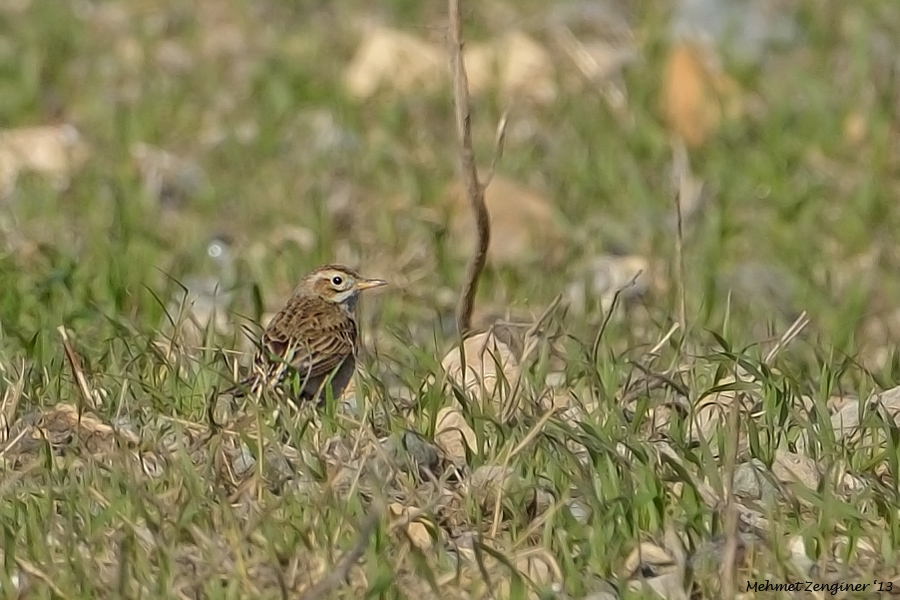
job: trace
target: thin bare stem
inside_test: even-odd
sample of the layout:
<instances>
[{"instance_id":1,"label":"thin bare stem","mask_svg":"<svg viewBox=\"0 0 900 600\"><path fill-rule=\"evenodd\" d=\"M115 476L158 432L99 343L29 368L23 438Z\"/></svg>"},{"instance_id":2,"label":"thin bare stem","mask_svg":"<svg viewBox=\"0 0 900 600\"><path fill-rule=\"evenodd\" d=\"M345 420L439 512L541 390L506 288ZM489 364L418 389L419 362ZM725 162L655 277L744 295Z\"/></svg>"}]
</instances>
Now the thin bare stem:
<instances>
[{"instance_id":1,"label":"thin bare stem","mask_svg":"<svg viewBox=\"0 0 900 600\"><path fill-rule=\"evenodd\" d=\"M685 272L683 253L684 232L683 227L683 200L682 192L683 186L680 181L676 183L676 191L674 195L677 225L675 242L676 278L676 290L678 297L678 308L679 320L682 330L682 340L687 332L686 313ZM676 165L681 168L676 168L678 180L680 180L687 176L687 151L682 140L678 139L675 143L674 151Z\"/></svg>"},{"instance_id":2,"label":"thin bare stem","mask_svg":"<svg viewBox=\"0 0 900 600\"><path fill-rule=\"evenodd\" d=\"M769 365L780 351L796 338L810 322L807 316L807 311L804 310L784 333L780 337L776 344L765 357L764 362Z\"/></svg>"},{"instance_id":3,"label":"thin bare stem","mask_svg":"<svg viewBox=\"0 0 900 600\"><path fill-rule=\"evenodd\" d=\"M494 176L497 164L502 156L505 144L506 132L509 114L509 109L507 108L502 115L497 125L490 167L488 172L482 184L483 190L488 187Z\"/></svg>"},{"instance_id":4,"label":"thin bare stem","mask_svg":"<svg viewBox=\"0 0 900 600\"><path fill-rule=\"evenodd\" d=\"M599 360L600 344L603 336L611 320L612 316L618 305L621 293L626 290L635 285L638 278L643 274L643 270L639 270L630 280L614 292L609 308L606 313L591 348L590 355L591 364L597 365Z\"/></svg>"},{"instance_id":5,"label":"thin bare stem","mask_svg":"<svg viewBox=\"0 0 900 600\"><path fill-rule=\"evenodd\" d=\"M475 295L477 291L478 280L485 265L490 241L490 221L484 198L484 186L479 182L472 142L470 116L468 81L463 58L462 18L459 0L448 0L449 24L449 54L453 88L453 99L456 122L458 149L463 181L469 203L475 216L477 238L475 251L467 266L465 278L456 312L457 328L461 338L470 329ZM502 148L502 131L506 129L503 125L498 136L498 148ZM500 123L505 124L505 118Z\"/></svg>"}]
</instances>

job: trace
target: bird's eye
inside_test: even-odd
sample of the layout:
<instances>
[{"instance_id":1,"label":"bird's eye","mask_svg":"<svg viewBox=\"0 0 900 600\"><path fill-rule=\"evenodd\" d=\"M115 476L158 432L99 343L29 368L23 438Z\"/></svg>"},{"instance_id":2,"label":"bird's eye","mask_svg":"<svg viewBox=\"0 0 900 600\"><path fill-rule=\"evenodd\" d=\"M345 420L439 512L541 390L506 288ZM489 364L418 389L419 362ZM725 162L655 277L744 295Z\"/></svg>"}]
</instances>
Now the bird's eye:
<instances>
[{"instance_id":1,"label":"bird's eye","mask_svg":"<svg viewBox=\"0 0 900 600\"><path fill-rule=\"evenodd\" d=\"M342 277L338 276L334 276L331 280L333 284L337 286L342 285L343 281Z\"/></svg>"}]
</instances>

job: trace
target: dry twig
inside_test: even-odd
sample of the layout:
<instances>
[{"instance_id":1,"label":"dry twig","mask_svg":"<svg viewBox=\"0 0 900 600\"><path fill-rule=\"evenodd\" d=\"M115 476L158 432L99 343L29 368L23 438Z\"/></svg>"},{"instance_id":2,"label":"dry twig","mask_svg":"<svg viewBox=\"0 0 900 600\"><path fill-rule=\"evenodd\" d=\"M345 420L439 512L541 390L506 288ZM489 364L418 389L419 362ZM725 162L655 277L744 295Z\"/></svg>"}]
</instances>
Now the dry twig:
<instances>
[{"instance_id":1,"label":"dry twig","mask_svg":"<svg viewBox=\"0 0 900 600\"><path fill-rule=\"evenodd\" d=\"M685 270L683 252L684 233L683 228L683 220L684 186L682 182L687 176L687 151L682 140L677 139L674 144L674 152L676 159L676 163L679 167L677 175L676 190L674 195L676 215L675 259L676 263L676 290L678 297L678 307L679 321L683 332L682 341L687 331L686 318Z\"/></svg>"},{"instance_id":2,"label":"dry twig","mask_svg":"<svg viewBox=\"0 0 900 600\"><path fill-rule=\"evenodd\" d=\"M466 194L475 217L477 238L475 251L468 264L464 283L461 291L456 313L457 327L460 337L464 336L470 329L475 296L479 278L485 265L490 241L490 220L484 198L484 192L493 175L497 160L502 152L508 113L501 118L495 139L494 152L489 173L484 183L479 182L472 143L468 80L463 57L462 18L459 0L448 0L449 24L449 37L448 44L459 157Z\"/></svg>"}]
</instances>

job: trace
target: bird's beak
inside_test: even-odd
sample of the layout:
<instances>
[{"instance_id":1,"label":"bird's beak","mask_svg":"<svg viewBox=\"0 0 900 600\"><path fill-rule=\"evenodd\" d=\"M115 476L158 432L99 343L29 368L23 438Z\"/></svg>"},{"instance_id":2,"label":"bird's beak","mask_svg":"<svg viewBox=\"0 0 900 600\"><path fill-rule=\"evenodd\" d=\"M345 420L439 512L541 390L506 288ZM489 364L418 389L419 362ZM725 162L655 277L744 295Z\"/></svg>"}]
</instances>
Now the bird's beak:
<instances>
[{"instance_id":1,"label":"bird's beak","mask_svg":"<svg viewBox=\"0 0 900 600\"><path fill-rule=\"evenodd\" d=\"M384 286L388 284L388 282L383 280L377 279L364 279L357 282L357 289L364 290Z\"/></svg>"}]
</instances>

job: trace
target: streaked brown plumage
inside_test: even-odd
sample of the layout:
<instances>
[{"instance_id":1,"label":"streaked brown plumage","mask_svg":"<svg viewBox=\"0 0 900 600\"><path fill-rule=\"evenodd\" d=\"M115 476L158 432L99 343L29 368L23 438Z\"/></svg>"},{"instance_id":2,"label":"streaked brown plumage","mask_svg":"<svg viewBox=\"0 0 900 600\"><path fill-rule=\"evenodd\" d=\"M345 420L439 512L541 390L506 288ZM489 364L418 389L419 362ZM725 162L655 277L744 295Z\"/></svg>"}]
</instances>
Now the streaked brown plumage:
<instances>
[{"instance_id":1,"label":"streaked brown plumage","mask_svg":"<svg viewBox=\"0 0 900 600\"><path fill-rule=\"evenodd\" d=\"M299 402L312 399L323 400L326 396L324 384L330 380L332 397L338 398L351 379L355 368L358 333L355 314L359 291L387 285L383 280L362 278L356 271L341 265L327 265L314 270L299 284L286 304L272 319L263 333L260 346L255 356L252 373L229 391L237 397L246 394L255 395L267 387L292 396L285 388L285 378L296 372L300 383L299 397L291 398Z\"/></svg>"}]
</instances>

